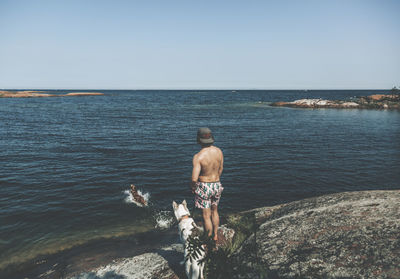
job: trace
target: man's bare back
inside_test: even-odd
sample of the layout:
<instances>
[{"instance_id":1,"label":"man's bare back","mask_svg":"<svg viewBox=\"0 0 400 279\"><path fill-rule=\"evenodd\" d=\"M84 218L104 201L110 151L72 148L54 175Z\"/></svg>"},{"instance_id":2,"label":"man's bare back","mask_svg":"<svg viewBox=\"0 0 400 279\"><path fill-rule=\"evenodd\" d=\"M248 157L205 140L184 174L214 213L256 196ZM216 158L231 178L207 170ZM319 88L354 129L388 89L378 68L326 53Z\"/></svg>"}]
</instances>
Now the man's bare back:
<instances>
[{"instance_id":1,"label":"man's bare back","mask_svg":"<svg viewBox=\"0 0 400 279\"><path fill-rule=\"evenodd\" d=\"M209 182L216 182L220 181L220 177L223 169L223 156L222 151L217 147L213 146L209 146L201 149L201 151L194 155L193 162L194 167L192 177L192 181Z\"/></svg>"}]
</instances>

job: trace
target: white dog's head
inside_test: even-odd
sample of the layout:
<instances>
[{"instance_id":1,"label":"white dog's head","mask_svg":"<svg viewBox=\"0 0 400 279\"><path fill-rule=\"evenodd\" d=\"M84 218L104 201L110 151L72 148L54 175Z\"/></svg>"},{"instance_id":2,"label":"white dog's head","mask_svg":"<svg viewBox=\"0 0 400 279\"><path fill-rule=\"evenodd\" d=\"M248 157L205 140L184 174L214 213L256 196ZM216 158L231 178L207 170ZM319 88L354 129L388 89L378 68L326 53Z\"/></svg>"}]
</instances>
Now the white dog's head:
<instances>
[{"instance_id":1,"label":"white dog's head","mask_svg":"<svg viewBox=\"0 0 400 279\"><path fill-rule=\"evenodd\" d=\"M181 204L178 205L174 200L173 203L173 208L175 216L178 221L183 217L186 216L190 216L190 213L187 207L187 204L185 199Z\"/></svg>"}]
</instances>

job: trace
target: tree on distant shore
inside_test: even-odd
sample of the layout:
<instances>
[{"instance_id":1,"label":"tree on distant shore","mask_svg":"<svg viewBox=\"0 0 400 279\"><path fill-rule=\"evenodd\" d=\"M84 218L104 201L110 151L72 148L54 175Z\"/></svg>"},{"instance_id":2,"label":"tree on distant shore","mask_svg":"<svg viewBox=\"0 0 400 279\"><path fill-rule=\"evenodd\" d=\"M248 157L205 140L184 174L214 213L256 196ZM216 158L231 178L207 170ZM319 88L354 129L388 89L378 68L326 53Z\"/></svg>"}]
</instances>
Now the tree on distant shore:
<instances>
[{"instance_id":1,"label":"tree on distant shore","mask_svg":"<svg viewBox=\"0 0 400 279\"><path fill-rule=\"evenodd\" d=\"M391 93L394 94L400 95L400 89L399 89L395 86L391 89Z\"/></svg>"}]
</instances>

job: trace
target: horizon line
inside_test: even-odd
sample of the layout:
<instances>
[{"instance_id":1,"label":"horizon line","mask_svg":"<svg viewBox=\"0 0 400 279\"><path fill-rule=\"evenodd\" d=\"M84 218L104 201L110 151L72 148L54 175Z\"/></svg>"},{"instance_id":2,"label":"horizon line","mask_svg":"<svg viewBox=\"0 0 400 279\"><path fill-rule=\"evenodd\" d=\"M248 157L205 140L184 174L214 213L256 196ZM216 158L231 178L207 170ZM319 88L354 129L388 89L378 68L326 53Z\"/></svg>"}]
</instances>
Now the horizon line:
<instances>
[{"instance_id":1,"label":"horizon line","mask_svg":"<svg viewBox=\"0 0 400 279\"><path fill-rule=\"evenodd\" d=\"M390 90L394 88L317 88L313 89L309 88L284 88L286 89L280 88L210 88L151 88L60 88L53 88L1 88L0 90L33 90L37 91L44 90L92 90L90 91L96 90L103 91L107 90L108 91L112 90L125 91L140 91L138 90L147 91L158 90L162 91L173 90L210 90L221 91L230 90L234 91L241 90L250 90L248 91L255 90L253 91L259 90L272 91L270 90L285 91L314 91L343 90Z\"/></svg>"}]
</instances>

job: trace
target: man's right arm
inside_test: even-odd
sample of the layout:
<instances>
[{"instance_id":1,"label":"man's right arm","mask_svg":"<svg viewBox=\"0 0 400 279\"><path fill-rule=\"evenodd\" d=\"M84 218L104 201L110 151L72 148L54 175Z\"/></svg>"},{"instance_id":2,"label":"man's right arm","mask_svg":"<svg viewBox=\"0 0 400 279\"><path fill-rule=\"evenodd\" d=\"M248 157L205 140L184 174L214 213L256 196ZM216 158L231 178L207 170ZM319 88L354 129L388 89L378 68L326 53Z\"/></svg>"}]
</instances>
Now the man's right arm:
<instances>
[{"instance_id":1,"label":"man's right arm","mask_svg":"<svg viewBox=\"0 0 400 279\"><path fill-rule=\"evenodd\" d=\"M192 192L193 194L196 189L196 183L198 182L199 174L200 176L201 166L200 161L197 155L197 153L193 158L193 166L192 173L191 186Z\"/></svg>"}]
</instances>

